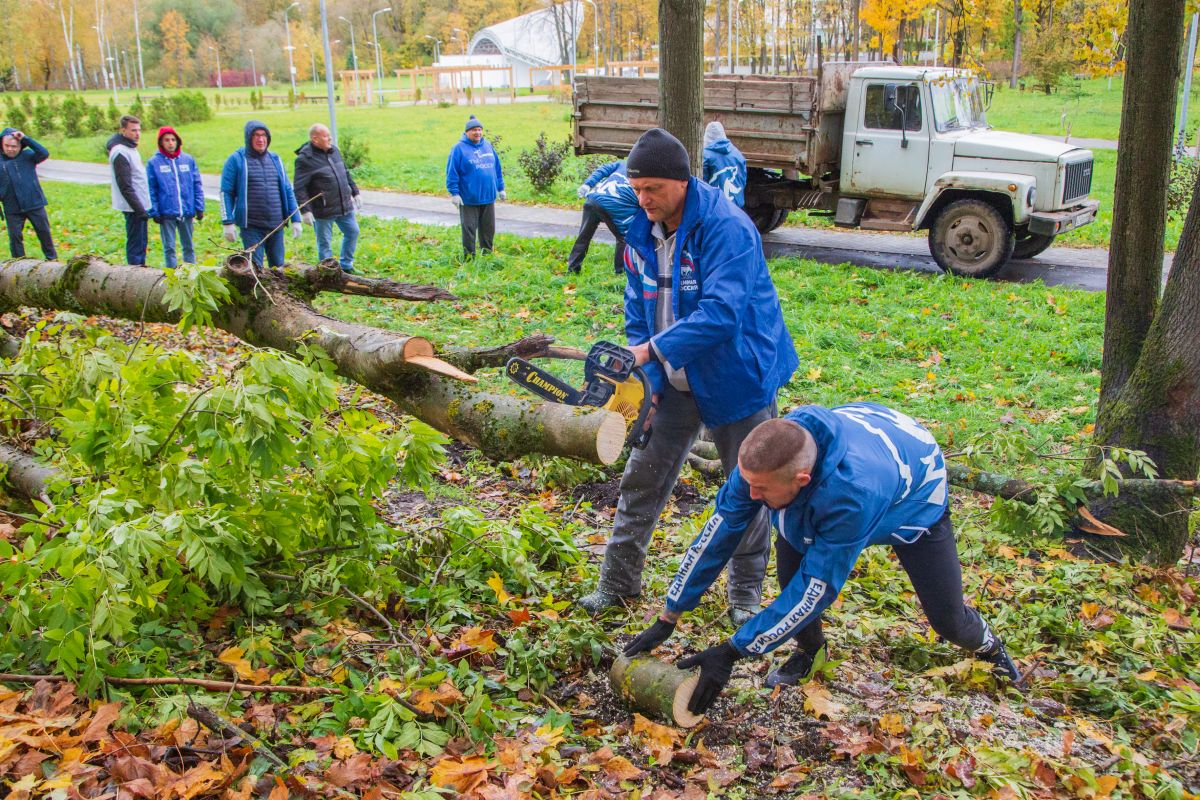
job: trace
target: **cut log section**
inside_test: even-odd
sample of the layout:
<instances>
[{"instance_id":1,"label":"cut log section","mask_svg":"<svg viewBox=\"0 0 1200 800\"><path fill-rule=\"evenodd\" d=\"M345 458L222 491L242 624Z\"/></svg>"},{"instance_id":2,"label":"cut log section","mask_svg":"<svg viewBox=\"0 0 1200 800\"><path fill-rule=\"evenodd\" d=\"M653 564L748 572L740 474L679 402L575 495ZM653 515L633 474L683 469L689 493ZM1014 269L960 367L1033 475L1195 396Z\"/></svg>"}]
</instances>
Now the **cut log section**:
<instances>
[{"instance_id":1,"label":"cut log section","mask_svg":"<svg viewBox=\"0 0 1200 800\"><path fill-rule=\"evenodd\" d=\"M687 707L699 679L699 671L683 671L673 665L650 657L638 656L631 658L618 656L609 672L610 684L615 695L636 711L671 725L684 728L694 727L703 719L703 715L692 714Z\"/></svg>"}]
</instances>

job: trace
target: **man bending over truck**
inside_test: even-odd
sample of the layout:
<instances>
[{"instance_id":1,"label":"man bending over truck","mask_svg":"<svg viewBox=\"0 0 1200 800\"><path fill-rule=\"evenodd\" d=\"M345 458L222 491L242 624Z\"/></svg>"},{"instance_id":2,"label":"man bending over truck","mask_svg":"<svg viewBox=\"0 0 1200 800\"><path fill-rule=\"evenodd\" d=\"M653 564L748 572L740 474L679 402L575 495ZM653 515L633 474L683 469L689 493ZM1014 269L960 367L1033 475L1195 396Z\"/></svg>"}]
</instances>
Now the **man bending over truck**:
<instances>
[{"instance_id":1,"label":"man bending over truck","mask_svg":"<svg viewBox=\"0 0 1200 800\"><path fill-rule=\"evenodd\" d=\"M681 614L695 608L765 505L777 534L776 547L780 595L722 643L677 662L680 668L701 667L700 680L688 705L692 713L703 713L723 690L738 659L763 656L791 638L798 642L793 655L764 680L768 687L806 682L826 660L827 647L821 627L821 614L837 597L865 546L890 544L909 577L929 621L937 634L993 664L997 673L1018 684L1023 678L1003 645L977 611L964 602L960 566L950 517L945 462L935 438L912 418L876 403L856 403L832 408L804 406L779 419L762 422L741 443L737 467L717 495L716 510L684 555L659 619L624 648L627 656L652 650L670 637Z\"/></svg>"}]
</instances>

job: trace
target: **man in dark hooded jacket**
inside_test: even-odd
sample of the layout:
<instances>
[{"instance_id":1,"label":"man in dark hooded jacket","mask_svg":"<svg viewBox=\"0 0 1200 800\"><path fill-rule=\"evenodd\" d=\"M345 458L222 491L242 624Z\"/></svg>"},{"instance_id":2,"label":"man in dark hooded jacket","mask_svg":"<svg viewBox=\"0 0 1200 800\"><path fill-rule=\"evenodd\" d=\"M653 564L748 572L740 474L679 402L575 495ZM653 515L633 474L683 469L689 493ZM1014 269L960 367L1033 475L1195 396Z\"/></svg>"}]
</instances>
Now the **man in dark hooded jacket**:
<instances>
[{"instance_id":1,"label":"man in dark hooded jacket","mask_svg":"<svg viewBox=\"0 0 1200 800\"><path fill-rule=\"evenodd\" d=\"M332 257L332 230L335 224L343 234L339 264L345 272L352 273L359 230L356 213L361 210L361 194L342 158L340 151L333 143L330 129L318 122L310 127L310 141L297 149L294 165L294 190L304 223L313 225L316 235L319 259L323 261Z\"/></svg>"},{"instance_id":2,"label":"man in dark hooded jacket","mask_svg":"<svg viewBox=\"0 0 1200 800\"><path fill-rule=\"evenodd\" d=\"M26 219L30 222L39 240L44 257L48 260L56 260L57 254L51 235L46 208L47 202L37 175L36 165L49 158L49 150L15 128L5 128L0 134L0 201L9 237L10 254L15 258L25 257L23 234Z\"/></svg>"},{"instance_id":3,"label":"man in dark hooded jacket","mask_svg":"<svg viewBox=\"0 0 1200 800\"><path fill-rule=\"evenodd\" d=\"M250 250L253 262L258 267L262 266L264 248L270 266L282 266L285 260L284 226L290 219L293 238L298 238L302 231L300 215L292 186L279 156L268 150L272 138L266 124L252 120L244 126L245 145L230 155L224 165L221 178L222 220L225 238L230 242L235 242L239 228L243 246Z\"/></svg>"}]
</instances>

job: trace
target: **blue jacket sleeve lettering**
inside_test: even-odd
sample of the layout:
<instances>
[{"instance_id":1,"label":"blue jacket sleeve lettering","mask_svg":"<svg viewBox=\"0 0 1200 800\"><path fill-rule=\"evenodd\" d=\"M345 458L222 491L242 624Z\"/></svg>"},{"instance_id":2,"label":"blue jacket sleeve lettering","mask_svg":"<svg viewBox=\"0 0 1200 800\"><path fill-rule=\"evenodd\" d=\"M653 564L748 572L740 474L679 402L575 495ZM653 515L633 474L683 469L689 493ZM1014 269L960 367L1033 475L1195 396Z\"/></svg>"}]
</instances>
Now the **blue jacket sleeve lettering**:
<instances>
[{"instance_id":1,"label":"blue jacket sleeve lettering","mask_svg":"<svg viewBox=\"0 0 1200 800\"><path fill-rule=\"evenodd\" d=\"M748 304L756 274L758 248L755 241L742 230L733 241L706 242L705 257L709 262L704 279L704 295L694 311L654 337L654 344L666 361L676 368L684 367L694 359L708 355L713 346L731 339L737 334L739 322Z\"/></svg>"},{"instance_id":2,"label":"blue jacket sleeve lettering","mask_svg":"<svg viewBox=\"0 0 1200 800\"><path fill-rule=\"evenodd\" d=\"M666 606L670 612L683 612L692 610L698 605L704 593L717 577L741 542L743 535L762 507L761 502L751 499L748 485L736 467L718 494L714 513L685 553L679 569L668 590Z\"/></svg>"},{"instance_id":3,"label":"blue jacket sleeve lettering","mask_svg":"<svg viewBox=\"0 0 1200 800\"><path fill-rule=\"evenodd\" d=\"M622 162L620 161L613 161L602 165L593 171L584 182L589 186L594 187L606 178L618 170Z\"/></svg>"}]
</instances>

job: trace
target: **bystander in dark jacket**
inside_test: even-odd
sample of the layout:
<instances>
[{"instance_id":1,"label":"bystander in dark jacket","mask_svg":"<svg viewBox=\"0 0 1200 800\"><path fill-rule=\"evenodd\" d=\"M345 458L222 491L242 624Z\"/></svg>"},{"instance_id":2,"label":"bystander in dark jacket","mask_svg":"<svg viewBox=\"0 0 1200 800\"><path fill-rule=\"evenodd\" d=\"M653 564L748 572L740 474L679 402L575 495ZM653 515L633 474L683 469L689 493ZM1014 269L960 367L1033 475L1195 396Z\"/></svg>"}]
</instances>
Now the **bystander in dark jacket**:
<instances>
[{"instance_id":1,"label":"bystander in dark jacket","mask_svg":"<svg viewBox=\"0 0 1200 800\"><path fill-rule=\"evenodd\" d=\"M331 134L327 126L317 123L309 129L310 140L295 151L293 182L296 199L305 223L313 225L318 245L318 257L322 261L332 258L332 231L335 224L343 234L339 264L345 272L354 272L354 258L359 231L356 215L361 208L361 194L342 158L341 152L333 143Z\"/></svg>"},{"instance_id":2,"label":"bystander in dark jacket","mask_svg":"<svg viewBox=\"0 0 1200 800\"><path fill-rule=\"evenodd\" d=\"M46 208L47 202L35 168L49 157L49 151L41 144L14 128L5 128L0 134L0 202L9 238L10 253L15 258L25 257L23 234L25 222L29 221L38 237L44 257L49 260L57 259L57 254L51 235Z\"/></svg>"}]
</instances>

